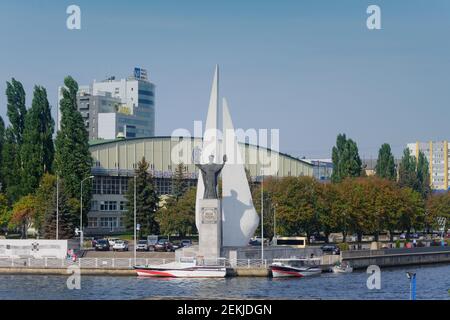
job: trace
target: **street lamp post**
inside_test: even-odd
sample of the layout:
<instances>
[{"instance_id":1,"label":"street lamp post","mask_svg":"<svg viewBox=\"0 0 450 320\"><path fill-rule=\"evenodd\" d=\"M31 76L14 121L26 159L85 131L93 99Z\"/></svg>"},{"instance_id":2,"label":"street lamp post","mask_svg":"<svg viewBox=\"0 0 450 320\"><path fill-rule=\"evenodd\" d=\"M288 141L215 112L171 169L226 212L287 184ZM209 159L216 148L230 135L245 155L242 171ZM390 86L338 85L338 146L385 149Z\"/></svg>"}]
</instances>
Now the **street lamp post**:
<instances>
[{"instance_id":1,"label":"street lamp post","mask_svg":"<svg viewBox=\"0 0 450 320\"><path fill-rule=\"evenodd\" d=\"M84 236L83 227L83 183L87 180L92 179L95 177L93 176L89 176L81 181L81 185L80 204L80 250L84 249L83 248L83 240Z\"/></svg>"},{"instance_id":2,"label":"street lamp post","mask_svg":"<svg viewBox=\"0 0 450 320\"><path fill-rule=\"evenodd\" d=\"M273 216L274 224L273 236L275 239L276 235L276 210L277 206L276 202L274 206L273 209L274 207L274 212Z\"/></svg>"},{"instance_id":3,"label":"street lamp post","mask_svg":"<svg viewBox=\"0 0 450 320\"><path fill-rule=\"evenodd\" d=\"M56 178L56 240L59 240L59 175L57 175Z\"/></svg>"},{"instance_id":4,"label":"street lamp post","mask_svg":"<svg viewBox=\"0 0 450 320\"><path fill-rule=\"evenodd\" d=\"M264 257L264 234L263 230L264 220L264 194L263 190L264 176L264 171L262 167L261 169L262 176L261 185L261 260L263 263Z\"/></svg>"},{"instance_id":5,"label":"street lamp post","mask_svg":"<svg viewBox=\"0 0 450 320\"><path fill-rule=\"evenodd\" d=\"M136 255L137 237L137 232L136 215L137 210L136 207L137 202L136 199L137 195L136 182L136 174L134 177L134 265L136 265Z\"/></svg>"},{"instance_id":6,"label":"street lamp post","mask_svg":"<svg viewBox=\"0 0 450 320\"><path fill-rule=\"evenodd\" d=\"M410 281L410 300L416 300L416 273L410 272L406 272L406 275L407 277Z\"/></svg>"}]
</instances>

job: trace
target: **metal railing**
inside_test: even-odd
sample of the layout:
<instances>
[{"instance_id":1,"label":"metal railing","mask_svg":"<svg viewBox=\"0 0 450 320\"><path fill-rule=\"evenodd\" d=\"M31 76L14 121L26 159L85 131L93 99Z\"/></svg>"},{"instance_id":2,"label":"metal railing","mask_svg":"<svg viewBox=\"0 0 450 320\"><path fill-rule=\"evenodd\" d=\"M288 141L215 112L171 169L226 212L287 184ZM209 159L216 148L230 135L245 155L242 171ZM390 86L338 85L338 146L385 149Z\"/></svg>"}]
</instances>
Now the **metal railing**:
<instances>
[{"instance_id":1,"label":"metal railing","mask_svg":"<svg viewBox=\"0 0 450 320\"><path fill-rule=\"evenodd\" d=\"M138 258L135 263L134 258L80 258L76 260L69 259L47 258L38 259L29 257L31 258L0 258L0 268L43 268L41 269L50 268L66 268L73 265L79 266L80 268L93 269L130 269L135 265L159 265L174 261L174 259L146 258Z\"/></svg>"},{"instance_id":2,"label":"metal railing","mask_svg":"<svg viewBox=\"0 0 450 320\"><path fill-rule=\"evenodd\" d=\"M27 258L0 258L0 268L24 268L47 269L54 269L65 268L74 265L87 269L131 269L135 265L158 265L175 262L175 259L153 258L137 258L136 261L132 258L79 258L75 260L70 259L46 258L39 259L29 257ZM268 268L273 261L269 259L230 259L221 258L217 259L203 259L196 261L200 265L217 265L232 268ZM321 260L321 264L333 264L338 256L333 257L329 256L323 256Z\"/></svg>"}]
</instances>

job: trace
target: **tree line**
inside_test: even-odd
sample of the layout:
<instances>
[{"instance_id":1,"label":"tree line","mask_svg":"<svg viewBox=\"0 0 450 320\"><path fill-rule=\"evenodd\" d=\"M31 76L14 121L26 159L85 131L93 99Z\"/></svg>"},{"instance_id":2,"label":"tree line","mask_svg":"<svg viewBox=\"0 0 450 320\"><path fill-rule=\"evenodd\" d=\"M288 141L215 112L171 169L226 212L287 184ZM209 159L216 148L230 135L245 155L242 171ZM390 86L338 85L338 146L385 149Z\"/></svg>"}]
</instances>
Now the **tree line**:
<instances>
[{"instance_id":1,"label":"tree line","mask_svg":"<svg viewBox=\"0 0 450 320\"><path fill-rule=\"evenodd\" d=\"M303 234L309 236L322 233L327 238L332 233L342 233L344 243L349 235L356 234L359 242L365 234L374 235L376 240L381 233L389 232L391 240L395 232L405 232L408 238L411 230L438 230L437 217L445 217L450 220L450 196L448 192L437 194L431 192L428 161L423 153L419 151L417 160L406 148L397 167L389 144L383 144L379 151L374 176L366 176L362 161L359 156L357 144L344 134L340 134L332 151L333 171L330 183L322 183L311 177L299 177L269 178L264 181L264 232L269 238L274 235L293 236ZM254 192L255 207L260 213L261 191L259 186ZM276 231L274 231L274 221L276 221Z\"/></svg>"},{"instance_id":2,"label":"tree line","mask_svg":"<svg viewBox=\"0 0 450 320\"><path fill-rule=\"evenodd\" d=\"M59 102L61 115L60 128L55 134L55 122L51 115L51 109L45 88L36 84L34 88L31 107L27 108L25 91L21 82L13 79L7 82L6 94L7 100L7 116L10 124L6 127L4 121L0 116L0 226L4 230L18 230L25 239L29 227L34 227L39 236L47 238L55 238L56 234L57 188L59 192L59 238L64 239L74 237L74 227L79 225L80 193L80 185L82 180L90 175L92 160L89 150L88 135L82 117L77 108L76 97L78 90L78 83L70 75L64 79L62 98ZM90 188L87 184L84 189L83 206L88 206L90 201Z\"/></svg>"},{"instance_id":3,"label":"tree line","mask_svg":"<svg viewBox=\"0 0 450 320\"><path fill-rule=\"evenodd\" d=\"M344 242L347 241L349 235L356 235L360 242L365 234L374 234L376 241L381 233L388 233L392 239L395 232L403 232L408 235L414 230L434 230L438 228L437 217L446 217L450 220L450 194L446 192L438 194L431 193L428 163L424 154L420 152L417 160L406 148L397 167L389 144L384 144L380 147L374 176L366 176L362 161L359 156L357 144L342 134L337 137L336 145L331 152L334 168L330 183L320 182L312 177L290 177L278 178L270 177L264 180L264 235L270 238L275 234L283 236L314 235L323 234L327 240L330 233L342 233ZM142 227L141 234L157 233L182 236L196 233L195 212L196 189L186 187L184 164L179 164L172 179L173 193L163 198L157 197L153 179L148 172L148 164L143 158L136 171L137 181L137 212L138 222ZM131 180L127 196L130 206L127 214L128 228L132 231L134 189ZM261 185L250 183L256 210L261 213ZM250 176L247 171L247 179L251 182ZM260 226L255 233L260 234Z\"/></svg>"}]
</instances>

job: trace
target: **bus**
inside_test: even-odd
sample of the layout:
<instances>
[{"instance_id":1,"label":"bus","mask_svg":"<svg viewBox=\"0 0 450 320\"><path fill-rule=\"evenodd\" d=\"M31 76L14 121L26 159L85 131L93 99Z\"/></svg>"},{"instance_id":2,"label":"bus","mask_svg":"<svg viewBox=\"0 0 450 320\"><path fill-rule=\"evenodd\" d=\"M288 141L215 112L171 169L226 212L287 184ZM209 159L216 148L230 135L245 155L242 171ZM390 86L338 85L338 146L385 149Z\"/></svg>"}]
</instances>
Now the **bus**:
<instances>
[{"instance_id":1,"label":"bus","mask_svg":"<svg viewBox=\"0 0 450 320\"><path fill-rule=\"evenodd\" d=\"M304 248L306 247L307 239L306 237L274 237L272 241L272 245L275 246L287 246L295 248Z\"/></svg>"}]
</instances>

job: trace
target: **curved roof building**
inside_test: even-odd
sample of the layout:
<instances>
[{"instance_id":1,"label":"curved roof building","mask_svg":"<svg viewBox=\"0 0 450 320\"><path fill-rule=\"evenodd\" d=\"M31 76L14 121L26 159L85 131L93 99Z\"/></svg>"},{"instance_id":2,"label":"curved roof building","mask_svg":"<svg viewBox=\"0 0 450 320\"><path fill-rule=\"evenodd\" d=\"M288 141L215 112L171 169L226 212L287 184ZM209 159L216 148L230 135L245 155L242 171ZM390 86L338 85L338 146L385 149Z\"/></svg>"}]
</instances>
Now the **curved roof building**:
<instances>
[{"instance_id":1,"label":"curved roof building","mask_svg":"<svg viewBox=\"0 0 450 320\"><path fill-rule=\"evenodd\" d=\"M195 149L203 144L201 138L163 136L165 137L153 137L91 141L90 151L94 160L93 164L92 173L95 177L93 181L93 195L91 207L88 216L88 226L85 234L95 234L116 233L125 231L124 220L124 213L126 209L126 200L124 196L127 190L129 177L133 176L137 163L144 157L150 165L150 169L154 175L159 195L170 194L172 191L172 178L177 166L181 162L185 163L186 177L189 186L196 186L197 176L197 170L192 162L192 155ZM241 153L245 161L245 166L254 180L259 180L263 167L264 174L278 177L293 176L313 176L313 165L294 157L265 148L248 144L239 144Z\"/></svg>"}]
</instances>

